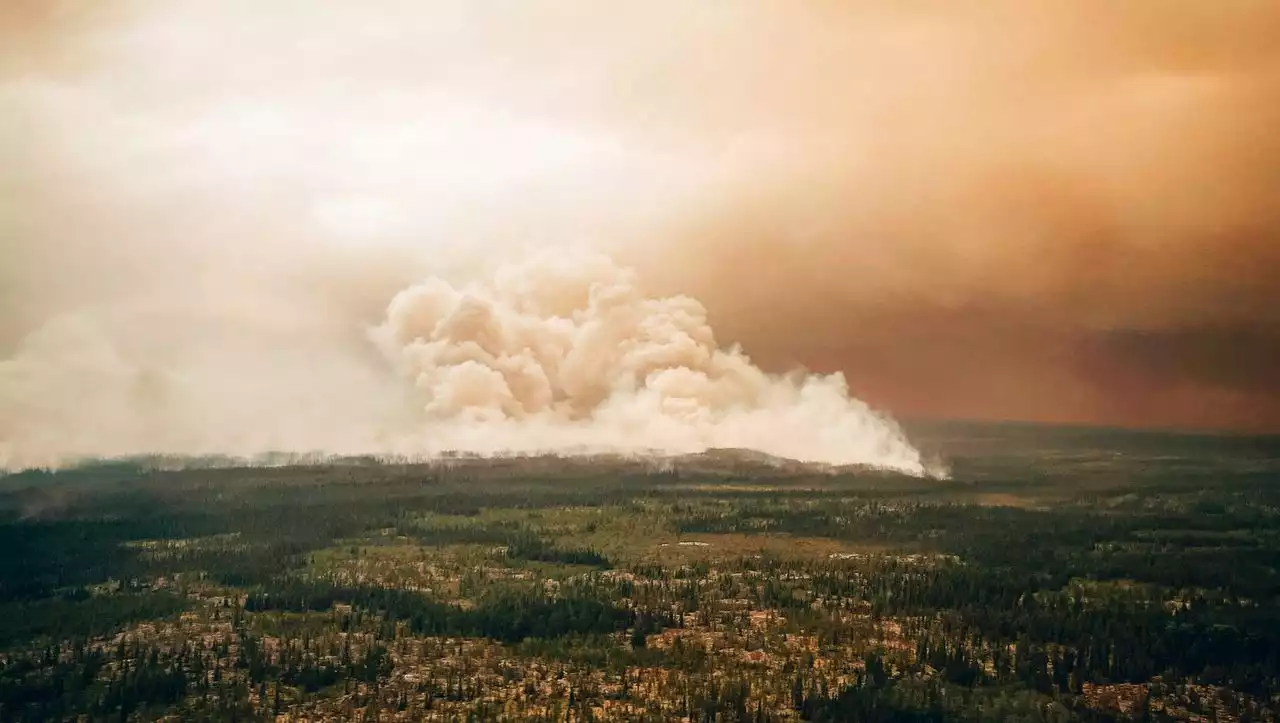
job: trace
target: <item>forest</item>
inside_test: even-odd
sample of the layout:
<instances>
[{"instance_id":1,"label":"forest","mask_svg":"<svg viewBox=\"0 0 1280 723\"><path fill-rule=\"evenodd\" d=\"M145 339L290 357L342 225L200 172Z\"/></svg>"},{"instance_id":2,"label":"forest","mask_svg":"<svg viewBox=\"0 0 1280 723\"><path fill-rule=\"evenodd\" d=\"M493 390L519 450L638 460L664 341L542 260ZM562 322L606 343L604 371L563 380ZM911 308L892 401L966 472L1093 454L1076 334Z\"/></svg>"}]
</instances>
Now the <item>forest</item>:
<instances>
[{"instance_id":1,"label":"forest","mask_svg":"<svg viewBox=\"0 0 1280 723\"><path fill-rule=\"evenodd\" d=\"M1280 704L1280 445L1274 438L1201 436L1010 425L973 425L915 430L953 470L950 480L915 479L866 470L813 469L724 452L664 461L615 457L406 460L343 459L98 461L59 471L30 470L0 481L0 721L99 720L975 721L1276 720Z\"/></svg>"}]
</instances>

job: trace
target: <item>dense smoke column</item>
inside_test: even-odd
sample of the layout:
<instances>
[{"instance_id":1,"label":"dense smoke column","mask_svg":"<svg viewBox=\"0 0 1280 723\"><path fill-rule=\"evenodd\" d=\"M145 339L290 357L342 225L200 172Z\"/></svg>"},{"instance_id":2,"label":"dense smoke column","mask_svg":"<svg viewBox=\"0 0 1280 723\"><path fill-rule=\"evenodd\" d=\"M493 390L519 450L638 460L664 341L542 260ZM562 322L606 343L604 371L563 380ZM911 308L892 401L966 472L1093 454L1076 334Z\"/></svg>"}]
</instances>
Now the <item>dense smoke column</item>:
<instances>
[{"instance_id":1,"label":"dense smoke column","mask_svg":"<svg viewBox=\"0 0 1280 723\"><path fill-rule=\"evenodd\" d=\"M771 375L758 367L738 348L720 348L701 303L686 296L655 298L644 295L633 272L595 253L544 253L499 269L486 281L457 286L435 277L398 293L373 337L415 394L423 442L436 452L453 449L492 453L566 450L694 452L712 448L745 448L800 461L840 465L858 464L924 474L921 458L896 425L849 394L843 375Z\"/></svg>"}]
</instances>

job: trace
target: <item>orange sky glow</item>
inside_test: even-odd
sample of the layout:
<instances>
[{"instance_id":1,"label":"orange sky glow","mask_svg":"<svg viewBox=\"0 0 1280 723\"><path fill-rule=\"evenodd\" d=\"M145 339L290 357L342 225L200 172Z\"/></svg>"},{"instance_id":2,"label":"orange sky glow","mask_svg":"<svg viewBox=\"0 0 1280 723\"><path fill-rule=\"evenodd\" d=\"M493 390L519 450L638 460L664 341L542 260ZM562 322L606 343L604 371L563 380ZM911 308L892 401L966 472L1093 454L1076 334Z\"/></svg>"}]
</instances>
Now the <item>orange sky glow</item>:
<instances>
[{"instance_id":1,"label":"orange sky glow","mask_svg":"<svg viewBox=\"0 0 1280 723\"><path fill-rule=\"evenodd\" d=\"M342 410L361 385L336 381L378 374L367 340L399 291L425 278L484 279L503 261L569 244L633 269L651 296L687 295L703 303L717 345L739 344L765 371L843 372L851 395L897 417L1061 421L1133 426L1280 432L1280 6L1270 0L1109 2L740 0L720 2L309 2L229 0L16 0L0 5L0 404L37 408L52 440L70 411L35 401L31 354L99 359L43 330L71 316L87 322L115 360L191 380L232 366L244 397ZM272 356L279 347L320 363L312 388L346 389L331 400L281 390L295 361ZM118 403L103 396L98 419L115 419ZM501 303L533 304L515 291Z\"/></svg>"}]
</instances>

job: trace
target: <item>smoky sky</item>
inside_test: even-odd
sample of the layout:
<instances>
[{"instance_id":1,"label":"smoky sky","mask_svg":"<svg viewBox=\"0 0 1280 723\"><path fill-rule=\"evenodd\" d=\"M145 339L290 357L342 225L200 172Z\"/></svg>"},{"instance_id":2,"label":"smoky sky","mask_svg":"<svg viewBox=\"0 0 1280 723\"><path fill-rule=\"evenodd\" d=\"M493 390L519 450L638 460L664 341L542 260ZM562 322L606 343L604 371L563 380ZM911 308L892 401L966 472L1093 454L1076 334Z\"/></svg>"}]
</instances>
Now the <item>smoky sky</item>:
<instances>
[{"instance_id":1,"label":"smoky sky","mask_svg":"<svg viewBox=\"0 0 1280 723\"><path fill-rule=\"evenodd\" d=\"M195 0L17 1L0 5L0 359L55 320L75 315L120 348L169 368L222 363L266 389L292 376L299 358L326 359L314 384L330 387L377 364L364 338L397 292L427 276L473 276L530 247L584 244L637 269L652 293L700 299L721 343L737 343L768 370L843 371L853 395L897 416L1034 420L1277 431L1280 424L1280 124L1280 6L1270 0L1101 2L744 0L716 2L267 2Z\"/></svg>"}]
</instances>

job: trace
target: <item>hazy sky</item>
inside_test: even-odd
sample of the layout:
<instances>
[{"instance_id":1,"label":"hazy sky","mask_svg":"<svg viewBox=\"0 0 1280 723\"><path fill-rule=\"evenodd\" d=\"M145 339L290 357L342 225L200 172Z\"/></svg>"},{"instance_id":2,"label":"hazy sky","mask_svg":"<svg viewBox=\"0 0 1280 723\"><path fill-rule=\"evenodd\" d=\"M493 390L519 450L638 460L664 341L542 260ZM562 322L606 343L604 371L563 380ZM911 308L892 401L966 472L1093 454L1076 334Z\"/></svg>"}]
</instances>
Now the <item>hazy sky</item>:
<instances>
[{"instance_id":1,"label":"hazy sky","mask_svg":"<svg viewBox=\"0 0 1280 723\"><path fill-rule=\"evenodd\" d=\"M720 342L738 342L767 369L843 370L855 395L898 416L1054 420L1280 431L1280 5L1272 0L1059 0L897 0L405 1L197 0L7 0L0 4L0 359L20 353L25 338L68 314L87 316L115 345L166 363L223 353L265 389L306 358L336 370L371 365L361 344L396 292L426 275L466 276L531 246L583 244L637 267L650 290L701 299ZM291 362L260 363L267 348L290 348Z\"/></svg>"}]
</instances>

